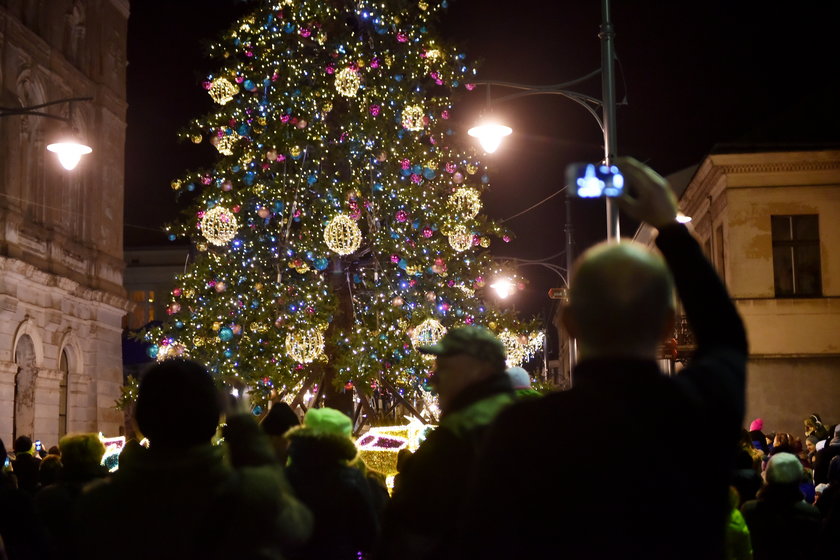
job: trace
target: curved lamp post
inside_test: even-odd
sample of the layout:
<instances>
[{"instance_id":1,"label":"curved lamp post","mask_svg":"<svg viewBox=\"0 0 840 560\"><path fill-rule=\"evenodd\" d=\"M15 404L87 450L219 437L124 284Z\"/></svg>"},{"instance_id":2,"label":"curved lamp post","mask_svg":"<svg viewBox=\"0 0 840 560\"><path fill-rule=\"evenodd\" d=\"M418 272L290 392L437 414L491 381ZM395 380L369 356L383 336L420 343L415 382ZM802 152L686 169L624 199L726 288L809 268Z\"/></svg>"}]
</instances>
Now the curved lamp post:
<instances>
[{"instance_id":1,"label":"curved lamp post","mask_svg":"<svg viewBox=\"0 0 840 560\"><path fill-rule=\"evenodd\" d=\"M39 109L63 103L69 103L72 116L72 102L90 101L93 97L78 97L61 99L33 106L16 108L0 107L0 117L23 115L50 118L62 121L67 125L60 135L59 141L48 145L47 150L56 154L62 166L68 170L73 170L79 163L81 156L92 152L92 148L78 140L78 130L73 127L71 117L64 117L41 111Z\"/></svg>"},{"instance_id":2,"label":"curved lamp post","mask_svg":"<svg viewBox=\"0 0 840 560\"><path fill-rule=\"evenodd\" d=\"M572 81L560 84L540 86L489 80L473 82L474 84L487 86L487 105L491 108L493 103L501 103L523 97L535 95L559 95L575 102L585 108L596 121L603 135L604 141L604 164L609 166L617 150L617 143L615 127L615 111L616 107L614 69L615 58L613 40L614 33L610 15L610 0L601 0L602 12L602 19L599 36L601 41L601 68L587 75ZM468 134L478 138L486 153L493 153L499 146L503 138L512 132L511 128L496 122L486 122L469 129ZM618 211L614 201L607 196L606 200L607 226L607 240L618 242L620 236ZM602 99L566 89L601 73L602 83ZM491 86L515 89L520 91L491 100L490 90Z\"/></svg>"}]
</instances>

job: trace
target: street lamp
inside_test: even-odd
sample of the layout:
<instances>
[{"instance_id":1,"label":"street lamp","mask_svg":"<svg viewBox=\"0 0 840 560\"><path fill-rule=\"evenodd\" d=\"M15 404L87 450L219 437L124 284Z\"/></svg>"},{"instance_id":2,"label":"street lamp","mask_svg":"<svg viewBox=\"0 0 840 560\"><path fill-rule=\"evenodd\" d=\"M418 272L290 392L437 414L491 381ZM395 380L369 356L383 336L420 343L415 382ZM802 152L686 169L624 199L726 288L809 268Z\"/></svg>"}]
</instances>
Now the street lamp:
<instances>
[{"instance_id":1,"label":"street lamp","mask_svg":"<svg viewBox=\"0 0 840 560\"><path fill-rule=\"evenodd\" d=\"M527 96L548 94L561 96L571 100L585 108L595 119L603 135L604 141L604 164L610 166L617 150L617 143L615 127L615 90L614 67L615 58L613 40L614 33L610 15L610 0L601 0L602 12L602 19L599 36L601 40L601 69L575 80L560 84L540 86L489 80L474 82L474 84L487 86L488 106ZM496 123L484 123L468 130L468 134L478 138L486 153L493 153L499 146L503 138L513 132L509 127ZM607 228L607 240L616 242L620 239L619 216L615 202L607 196L606 200ZM602 80L602 100L597 98L567 89L600 73ZM490 86L515 89L520 91L494 99L490 96Z\"/></svg>"},{"instance_id":2,"label":"street lamp","mask_svg":"<svg viewBox=\"0 0 840 560\"><path fill-rule=\"evenodd\" d=\"M23 115L50 118L63 121L66 125L60 136L59 141L48 145L47 150L56 154L62 166L67 170L73 170L79 163L81 156L92 152L92 148L78 140L78 130L72 125L72 102L90 101L93 97L82 97L78 98L66 98L33 106L16 108L0 107L0 117ZM38 109L68 102L70 116L64 117L40 111Z\"/></svg>"}]
</instances>

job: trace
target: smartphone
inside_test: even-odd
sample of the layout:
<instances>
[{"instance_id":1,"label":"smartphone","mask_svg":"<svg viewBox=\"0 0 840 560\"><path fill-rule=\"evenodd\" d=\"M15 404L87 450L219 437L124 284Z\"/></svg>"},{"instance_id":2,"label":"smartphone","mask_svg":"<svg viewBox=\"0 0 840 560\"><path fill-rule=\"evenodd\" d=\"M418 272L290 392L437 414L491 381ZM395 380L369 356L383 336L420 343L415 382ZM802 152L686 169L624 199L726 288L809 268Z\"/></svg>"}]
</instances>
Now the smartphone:
<instances>
[{"instance_id":1,"label":"smartphone","mask_svg":"<svg viewBox=\"0 0 840 560\"><path fill-rule=\"evenodd\" d=\"M42 449L42 443L40 440L36 440L35 443L35 447L36 451L40 452Z\"/></svg>"},{"instance_id":2,"label":"smartphone","mask_svg":"<svg viewBox=\"0 0 840 560\"><path fill-rule=\"evenodd\" d=\"M605 165L598 163L573 163L568 166L566 172L567 183L569 190L569 196L584 198L617 197L621 195L624 189L624 178L617 166L613 165Z\"/></svg>"}]
</instances>

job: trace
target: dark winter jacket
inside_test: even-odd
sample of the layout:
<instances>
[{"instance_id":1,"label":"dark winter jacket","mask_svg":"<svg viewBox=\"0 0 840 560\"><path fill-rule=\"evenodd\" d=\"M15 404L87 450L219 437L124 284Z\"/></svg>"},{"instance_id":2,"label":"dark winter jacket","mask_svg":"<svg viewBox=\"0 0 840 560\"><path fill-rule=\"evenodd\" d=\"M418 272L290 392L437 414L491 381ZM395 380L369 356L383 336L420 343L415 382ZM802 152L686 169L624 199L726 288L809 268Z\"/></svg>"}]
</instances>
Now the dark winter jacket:
<instances>
[{"instance_id":1,"label":"dark winter jacket","mask_svg":"<svg viewBox=\"0 0 840 560\"><path fill-rule=\"evenodd\" d=\"M661 229L657 242L672 272L687 315L699 345L691 362L675 377L664 377L655 361L629 358L584 359L575 367L573 389L513 405L501 413L488 434L462 520L463 559L587 559L591 558L702 559L723 557L725 527L729 518L729 483L743 418L747 345L743 325L722 284L692 236L680 225ZM685 433L703 433L707 444L690 460L685 460ZM640 453L640 445L655 438L655 451Z\"/></svg>"},{"instance_id":2,"label":"dark winter jacket","mask_svg":"<svg viewBox=\"0 0 840 560\"><path fill-rule=\"evenodd\" d=\"M504 374L480 382L464 390L454 399L449 411L442 418L438 428L432 432L413 455L407 459L401 474L400 488L393 496L386 514L385 530L382 554L383 559L441 559L458 557L454 551L458 513L462 505L465 490L476 455L490 423L500 411L516 401L509 378Z\"/></svg>"},{"instance_id":3,"label":"dark winter jacket","mask_svg":"<svg viewBox=\"0 0 840 560\"><path fill-rule=\"evenodd\" d=\"M357 450L352 440L347 437L336 435L315 435L310 427L302 426L289 433L289 465L285 469L290 483L299 499L311 510L314 520L313 534L308 544L295 552L288 554L290 558L321 560L357 560L359 552L370 552L373 548L379 533L379 519L369 482L361 470L348 464L356 458Z\"/></svg>"},{"instance_id":4,"label":"dark winter jacket","mask_svg":"<svg viewBox=\"0 0 840 560\"><path fill-rule=\"evenodd\" d=\"M47 537L47 549L51 558L67 558L68 551L72 549L73 537L73 512L84 487L90 483L103 478L107 475L107 470L101 466L86 471L65 468L59 476L59 481L41 489L35 497L35 511Z\"/></svg>"},{"instance_id":5,"label":"dark winter jacket","mask_svg":"<svg viewBox=\"0 0 840 560\"><path fill-rule=\"evenodd\" d=\"M830 463L833 458L840 455L840 443L834 444L827 444L821 450L817 452L815 465L814 468L814 480L815 484L828 483L828 472Z\"/></svg>"},{"instance_id":6,"label":"dark winter jacket","mask_svg":"<svg viewBox=\"0 0 840 560\"><path fill-rule=\"evenodd\" d=\"M0 472L0 534L6 556L10 560L20 559L25 560L46 558L46 541L45 536L36 517L31 494L18 488L16 480L10 473Z\"/></svg>"},{"instance_id":7,"label":"dark winter jacket","mask_svg":"<svg viewBox=\"0 0 840 560\"><path fill-rule=\"evenodd\" d=\"M29 453L17 453L15 459L11 461L13 470L17 478L19 488L34 496L39 488L39 470L41 459Z\"/></svg>"},{"instance_id":8,"label":"dark winter jacket","mask_svg":"<svg viewBox=\"0 0 840 560\"><path fill-rule=\"evenodd\" d=\"M802 494L796 485L768 485L760 491L757 499L744 503L741 510L750 532L755 560L811 560L814 554L820 529L820 513L817 508L805 502Z\"/></svg>"},{"instance_id":9,"label":"dark winter jacket","mask_svg":"<svg viewBox=\"0 0 840 560\"><path fill-rule=\"evenodd\" d=\"M175 452L164 449L135 449L130 459L121 461L120 470L109 480L89 488L80 496L76 526L78 550L84 558L108 560L117 557L128 560L153 558L166 560L251 558L280 559L286 547L300 545L311 533L311 514L292 494L284 475L265 436L251 416L228 417L224 445L200 444Z\"/></svg>"}]
</instances>

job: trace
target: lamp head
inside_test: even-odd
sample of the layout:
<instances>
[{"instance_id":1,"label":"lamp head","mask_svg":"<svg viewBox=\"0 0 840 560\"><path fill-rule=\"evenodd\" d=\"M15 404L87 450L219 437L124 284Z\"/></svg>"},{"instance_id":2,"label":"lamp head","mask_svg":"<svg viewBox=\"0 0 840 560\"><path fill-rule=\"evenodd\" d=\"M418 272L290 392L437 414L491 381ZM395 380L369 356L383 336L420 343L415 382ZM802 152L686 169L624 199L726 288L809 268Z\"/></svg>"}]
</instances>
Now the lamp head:
<instances>
[{"instance_id":1,"label":"lamp head","mask_svg":"<svg viewBox=\"0 0 840 560\"><path fill-rule=\"evenodd\" d=\"M78 141L75 134L68 136L58 142L47 145L48 150L57 154L59 161L64 168L68 170L73 170L78 164L82 155L88 154L92 152L92 148Z\"/></svg>"},{"instance_id":2,"label":"lamp head","mask_svg":"<svg viewBox=\"0 0 840 560\"><path fill-rule=\"evenodd\" d=\"M496 123L490 122L486 122L468 130L468 135L478 138L479 142L486 153L494 153L500 145L503 138L511 134L512 128Z\"/></svg>"}]
</instances>

